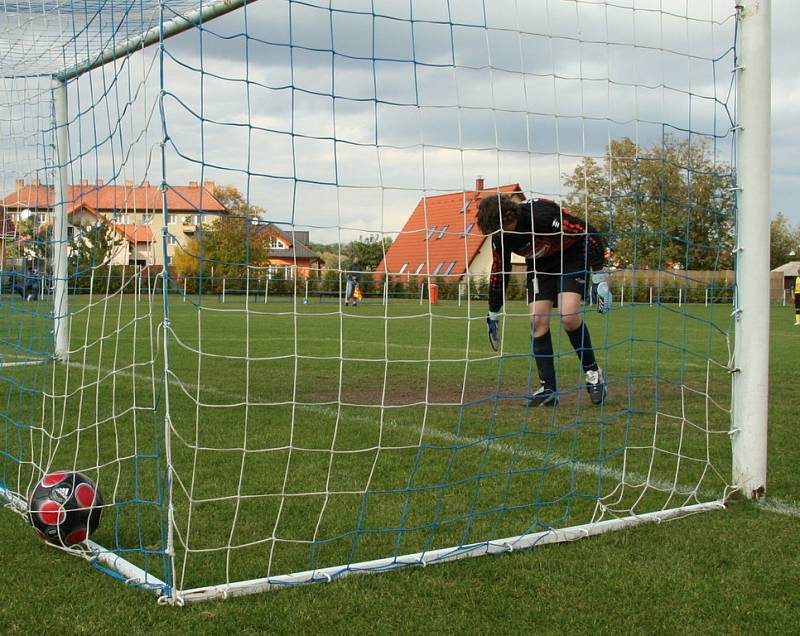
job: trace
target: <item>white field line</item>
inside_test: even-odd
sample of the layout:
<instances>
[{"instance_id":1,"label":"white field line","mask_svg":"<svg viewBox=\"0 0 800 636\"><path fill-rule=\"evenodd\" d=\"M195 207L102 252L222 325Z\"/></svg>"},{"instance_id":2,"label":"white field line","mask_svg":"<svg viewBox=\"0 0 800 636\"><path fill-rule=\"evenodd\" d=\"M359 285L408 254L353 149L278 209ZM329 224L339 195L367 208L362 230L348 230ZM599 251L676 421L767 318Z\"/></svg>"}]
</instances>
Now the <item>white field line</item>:
<instances>
[{"instance_id":1,"label":"white field line","mask_svg":"<svg viewBox=\"0 0 800 636\"><path fill-rule=\"evenodd\" d=\"M597 476L600 472L628 486L635 487L647 486L663 492L673 492L686 497L692 496L712 500L723 496L719 491L700 490L693 486L660 479L654 479L650 476L629 470L625 471L592 463L584 463L561 455L529 449L519 449L516 444L494 440L460 435L425 425L425 436L445 442L468 446L490 445L493 451L523 458L544 461L582 473ZM202 393L214 394L243 402L248 400L247 396L212 386L202 385L181 381L175 377L168 377L169 384L182 390L188 396L196 395L198 390ZM774 498L769 498L757 504L762 510L788 516L800 518L800 505ZM382 423L385 428L415 433L419 433L420 427L407 424L393 418L385 418ZM334 418L338 415L337 409L323 406L296 404L296 408ZM111 370L93 365L76 362L68 362L70 367L98 371L110 374ZM131 378L150 379L150 374L128 370L115 371L116 375ZM347 420L374 425L378 418L349 414Z\"/></svg>"},{"instance_id":2,"label":"white field line","mask_svg":"<svg viewBox=\"0 0 800 636\"><path fill-rule=\"evenodd\" d=\"M25 360L27 361L7 362L0 361L0 368L20 366L31 366L41 364L45 361L43 360Z\"/></svg>"},{"instance_id":3,"label":"white field line","mask_svg":"<svg viewBox=\"0 0 800 636\"><path fill-rule=\"evenodd\" d=\"M41 364L50 361L50 358L42 356L34 356L25 354L11 353L0 353L0 367L6 367ZM11 358L14 362L6 361Z\"/></svg>"},{"instance_id":4,"label":"white field line","mask_svg":"<svg viewBox=\"0 0 800 636\"><path fill-rule=\"evenodd\" d=\"M792 517L800 518L800 505L784 501L770 497L767 498L757 503L758 507L765 511Z\"/></svg>"}]
</instances>

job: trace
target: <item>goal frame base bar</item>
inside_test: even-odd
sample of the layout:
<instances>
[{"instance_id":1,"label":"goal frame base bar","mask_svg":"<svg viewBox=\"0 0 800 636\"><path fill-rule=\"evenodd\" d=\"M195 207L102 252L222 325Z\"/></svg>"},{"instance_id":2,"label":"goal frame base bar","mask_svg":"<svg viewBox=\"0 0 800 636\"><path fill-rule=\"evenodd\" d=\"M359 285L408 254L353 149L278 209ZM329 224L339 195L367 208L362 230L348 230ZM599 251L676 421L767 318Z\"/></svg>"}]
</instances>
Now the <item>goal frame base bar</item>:
<instances>
[{"instance_id":1,"label":"goal frame base bar","mask_svg":"<svg viewBox=\"0 0 800 636\"><path fill-rule=\"evenodd\" d=\"M173 596L166 602L181 605L185 603L226 598L257 593L297 585L328 582L346 575L378 572L406 566L420 566L491 554L498 554L527 549L542 545L572 541L646 523L659 522L692 514L725 509L726 505L724 499L682 507L613 519L561 529L555 529L496 540L350 564L345 566L336 566L284 575L183 590L173 590Z\"/></svg>"},{"instance_id":2,"label":"goal frame base bar","mask_svg":"<svg viewBox=\"0 0 800 636\"><path fill-rule=\"evenodd\" d=\"M119 555L88 538L84 543L89 552L75 552L76 556L81 556L91 562L114 573L128 585L154 591L162 596L169 593L169 587L165 582ZM7 488L4 483L0 482L0 501L5 500L17 512L21 514L27 513L28 507L26 500Z\"/></svg>"}]
</instances>

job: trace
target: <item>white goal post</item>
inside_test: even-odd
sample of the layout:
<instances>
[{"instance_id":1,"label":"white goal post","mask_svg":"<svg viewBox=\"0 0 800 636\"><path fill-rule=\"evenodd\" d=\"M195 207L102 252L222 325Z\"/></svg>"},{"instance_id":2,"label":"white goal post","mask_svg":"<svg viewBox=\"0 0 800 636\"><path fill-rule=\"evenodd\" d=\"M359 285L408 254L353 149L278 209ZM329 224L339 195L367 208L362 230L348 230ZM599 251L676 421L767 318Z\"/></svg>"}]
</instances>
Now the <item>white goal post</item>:
<instances>
[{"instance_id":1,"label":"white goal post","mask_svg":"<svg viewBox=\"0 0 800 636\"><path fill-rule=\"evenodd\" d=\"M771 164L769 139L771 134L771 77L770 66L771 2L737 2L740 28L740 53L737 68L738 111L737 168L739 195L739 209L737 235L736 355L733 362L734 416L732 434L734 482L748 499L761 497L766 493L767 459L767 425L769 373L769 304L770 184Z\"/></svg>"}]
</instances>

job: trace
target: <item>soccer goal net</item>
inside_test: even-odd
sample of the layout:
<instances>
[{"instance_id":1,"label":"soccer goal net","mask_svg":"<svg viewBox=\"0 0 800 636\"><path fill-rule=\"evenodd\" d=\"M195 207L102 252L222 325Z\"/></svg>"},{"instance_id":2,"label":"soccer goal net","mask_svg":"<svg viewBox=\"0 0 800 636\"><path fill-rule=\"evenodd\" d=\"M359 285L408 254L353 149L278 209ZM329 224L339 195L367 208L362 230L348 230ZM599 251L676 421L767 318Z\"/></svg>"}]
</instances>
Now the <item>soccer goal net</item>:
<instances>
[{"instance_id":1,"label":"soccer goal net","mask_svg":"<svg viewBox=\"0 0 800 636\"><path fill-rule=\"evenodd\" d=\"M737 305L737 88L740 15L731 0L424 0L227 0L219 2L137 0L123 3L5 2L0 17L0 174L2 213L0 493L21 514L36 483L51 471L80 471L96 482L104 499L101 524L88 542L67 549L131 584L156 590L165 601L178 603L536 546L720 507L740 487L732 451ZM507 260L505 231L484 237L477 219L482 200L552 201L578 234L536 234ZM601 265L585 261L567 273L569 246L588 231L605 251ZM533 303L542 271L554 277L561 309ZM613 296L610 310L599 314L590 270L600 268ZM502 298L495 352L487 337L489 300ZM537 402L543 363L553 369L554 400ZM538 268L540 240L556 250L557 270ZM551 348L537 345L548 321ZM590 390L599 376L605 395Z\"/></svg>"}]
</instances>

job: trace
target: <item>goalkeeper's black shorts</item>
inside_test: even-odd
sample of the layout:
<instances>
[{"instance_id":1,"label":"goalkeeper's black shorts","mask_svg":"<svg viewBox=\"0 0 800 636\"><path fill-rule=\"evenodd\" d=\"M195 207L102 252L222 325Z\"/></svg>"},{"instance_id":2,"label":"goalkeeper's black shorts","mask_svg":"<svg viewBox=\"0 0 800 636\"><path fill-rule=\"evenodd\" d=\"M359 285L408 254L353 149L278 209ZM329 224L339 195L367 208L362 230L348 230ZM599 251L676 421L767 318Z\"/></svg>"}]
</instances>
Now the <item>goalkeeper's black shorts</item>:
<instances>
[{"instance_id":1,"label":"goalkeeper's black shorts","mask_svg":"<svg viewBox=\"0 0 800 636\"><path fill-rule=\"evenodd\" d=\"M558 295L563 292L574 292L584 298L591 287L591 275L586 265L586 252L580 244L562 253L557 253L545 258L526 260L527 278L527 299L528 303L540 300L549 300L553 302L554 307L558 307Z\"/></svg>"},{"instance_id":2,"label":"goalkeeper's black shorts","mask_svg":"<svg viewBox=\"0 0 800 636\"><path fill-rule=\"evenodd\" d=\"M794 297L795 299L795 309L798 311L800 311L800 294L797 293L796 292Z\"/></svg>"}]
</instances>

